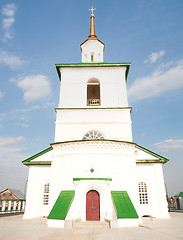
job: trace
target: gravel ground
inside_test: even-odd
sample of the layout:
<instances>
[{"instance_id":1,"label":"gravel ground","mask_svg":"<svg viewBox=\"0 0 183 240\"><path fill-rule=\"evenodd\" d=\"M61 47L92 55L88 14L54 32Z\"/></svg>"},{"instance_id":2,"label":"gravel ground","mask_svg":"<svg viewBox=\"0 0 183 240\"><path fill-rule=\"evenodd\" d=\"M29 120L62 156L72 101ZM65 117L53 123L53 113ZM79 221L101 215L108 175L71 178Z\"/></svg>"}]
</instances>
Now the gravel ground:
<instances>
[{"instance_id":1,"label":"gravel ground","mask_svg":"<svg viewBox=\"0 0 183 240\"><path fill-rule=\"evenodd\" d=\"M82 240L133 240L137 239L142 240L158 240L167 239L165 240L183 239L183 213L172 212L170 215L171 219L145 219L142 224L138 227L133 228L113 229L62 229L48 228L46 223L46 219L23 220L21 215L2 217L0 217L0 239L5 240L75 240L73 239Z\"/></svg>"}]
</instances>

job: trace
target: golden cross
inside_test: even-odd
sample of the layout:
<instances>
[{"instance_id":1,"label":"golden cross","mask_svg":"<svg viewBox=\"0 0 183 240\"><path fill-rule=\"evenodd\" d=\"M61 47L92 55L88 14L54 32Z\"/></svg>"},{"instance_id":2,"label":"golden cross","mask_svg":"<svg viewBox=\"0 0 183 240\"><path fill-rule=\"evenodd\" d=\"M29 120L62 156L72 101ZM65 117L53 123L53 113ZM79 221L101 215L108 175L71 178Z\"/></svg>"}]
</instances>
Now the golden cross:
<instances>
[{"instance_id":1,"label":"golden cross","mask_svg":"<svg viewBox=\"0 0 183 240\"><path fill-rule=\"evenodd\" d=\"M92 7L93 8L89 9L92 13L93 15L93 11L96 10L96 9Z\"/></svg>"}]
</instances>

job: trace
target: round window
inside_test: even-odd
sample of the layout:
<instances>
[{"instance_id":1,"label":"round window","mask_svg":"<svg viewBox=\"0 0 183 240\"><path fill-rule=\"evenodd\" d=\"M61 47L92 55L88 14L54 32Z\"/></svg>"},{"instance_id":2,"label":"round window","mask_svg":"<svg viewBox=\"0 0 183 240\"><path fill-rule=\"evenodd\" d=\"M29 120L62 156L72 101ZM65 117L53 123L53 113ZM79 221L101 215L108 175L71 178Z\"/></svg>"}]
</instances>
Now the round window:
<instances>
[{"instance_id":1,"label":"round window","mask_svg":"<svg viewBox=\"0 0 183 240\"><path fill-rule=\"evenodd\" d=\"M94 130L87 132L83 138L83 140L91 140L104 139L104 138L103 134L98 131Z\"/></svg>"}]
</instances>

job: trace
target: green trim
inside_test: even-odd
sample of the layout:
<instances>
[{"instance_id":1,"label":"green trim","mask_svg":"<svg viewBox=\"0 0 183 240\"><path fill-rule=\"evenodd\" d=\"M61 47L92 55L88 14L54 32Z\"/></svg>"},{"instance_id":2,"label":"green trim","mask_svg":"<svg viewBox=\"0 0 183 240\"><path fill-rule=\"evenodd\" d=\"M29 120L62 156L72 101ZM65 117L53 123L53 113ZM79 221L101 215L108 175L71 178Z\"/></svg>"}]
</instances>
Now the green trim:
<instances>
[{"instance_id":1,"label":"green trim","mask_svg":"<svg viewBox=\"0 0 183 240\"><path fill-rule=\"evenodd\" d=\"M65 219L70 208L74 199L75 195L75 191L73 190L64 190L66 191L61 191L61 192L56 201L48 217L48 219L54 219L61 220L65 220Z\"/></svg>"},{"instance_id":2,"label":"green trim","mask_svg":"<svg viewBox=\"0 0 183 240\"><path fill-rule=\"evenodd\" d=\"M99 180L112 181L112 178L73 178L73 181L77 181L86 180Z\"/></svg>"},{"instance_id":3,"label":"green trim","mask_svg":"<svg viewBox=\"0 0 183 240\"><path fill-rule=\"evenodd\" d=\"M36 158L52 150L54 148L50 147L46 149L28 158L22 161L22 163L26 165L27 163Z\"/></svg>"},{"instance_id":4,"label":"green trim","mask_svg":"<svg viewBox=\"0 0 183 240\"><path fill-rule=\"evenodd\" d=\"M111 191L111 194L112 198L116 211L116 212L118 219L134 218L138 218L138 215L133 205L127 192L125 191Z\"/></svg>"},{"instance_id":5,"label":"green trim","mask_svg":"<svg viewBox=\"0 0 183 240\"><path fill-rule=\"evenodd\" d=\"M138 164L141 164L146 163L144 164L153 163L163 163L163 164L167 162L168 161L162 160L149 160L140 159L136 160L137 165Z\"/></svg>"},{"instance_id":6,"label":"green trim","mask_svg":"<svg viewBox=\"0 0 183 240\"><path fill-rule=\"evenodd\" d=\"M88 63L84 63L78 62L80 63L66 64L55 64L58 75L60 80L61 80L61 75L59 69L60 67L64 68L65 67L126 67L125 77L127 81L128 74L129 72L129 70L131 63L110 63L104 62L94 63L96 62Z\"/></svg>"},{"instance_id":7,"label":"green trim","mask_svg":"<svg viewBox=\"0 0 183 240\"><path fill-rule=\"evenodd\" d=\"M160 155L145 148L137 144L136 143L136 148L145 152L159 159L160 161L161 159L163 163L165 163L169 161L168 159ZM154 160L155 162L157 161L155 160ZM148 161L147 159L146 161Z\"/></svg>"},{"instance_id":8,"label":"green trim","mask_svg":"<svg viewBox=\"0 0 183 240\"><path fill-rule=\"evenodd\" d=\"M126 143L136 145L135 143L126 141L115 140L103 139L95 139L93 140L74 140L70 141L58 142L51 143L50 145L60 144L64 143L68 143L83 142L99 142L102 141L100 142L104 141L109 142L107 141L112 142Z\"/></svg>"},{"instance_id":9,"label":"green trim","mask_svg":"<svg viewBox=\"0 0 183 240\"><path fill-rule=\"evenodd\" d=\"M77 140L60 142L56 142L49 144L52 145L65 143L80 142L88 142L95 141L93 142L100 141L104 141L115 142L131 144L135 145L137 149L141 150L157 158L158 158L158 160L136 159L136 163L138 164L143 163L163 163L163 164L169 161L168 159L162 156L147 149L133 142L123 141L118 140L102 139L98 139L96 140ZM48 148L26 159L21 162L25 165L51 165L51 161L31 161L42 155L54 149L53 148L52 146Z\"/></svg>"},{"instance_id":10,"label":"green trim","mask_svg":"<svg viewBox=\"0 0 183 240\"><path fill-rule=\"evenodd\" d=\"M100 109L112 110L117 109L127 109L132 110L132 107L97 107L99 106L95 107L94 106L88 107L88 106L85 108L55 108L55 111L60 110L84 110L93 109L91 110Z\"/></svg>"},{"instance_id":11,"label":"green trim","mask_svg":"<svg viewBox=\"0 0 183 240\"><path fill-rule=\"evenodd\" d=\"M50 161L35 161L31 162L26 162L23 164L28 166L29 164L29 166L32 165L50 165L53 163Z\"/></svg>"}]
</instances>

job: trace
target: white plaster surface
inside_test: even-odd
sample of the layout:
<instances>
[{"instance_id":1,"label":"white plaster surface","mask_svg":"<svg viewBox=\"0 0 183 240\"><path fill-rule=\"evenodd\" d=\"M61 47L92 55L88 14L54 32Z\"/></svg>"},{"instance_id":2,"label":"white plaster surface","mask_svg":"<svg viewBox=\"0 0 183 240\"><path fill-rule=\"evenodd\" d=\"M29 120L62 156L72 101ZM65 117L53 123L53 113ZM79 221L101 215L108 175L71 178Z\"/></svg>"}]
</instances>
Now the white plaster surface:
<instances>
[{"instance_id":1,"label":"white plaster surface","mask_svg":"<svg viewBox=\"0 0 183 240\"><path fill-rule=\"evenodd\" d=\"M146 240L171 240L182 239L183 233L183 213L170 213L171 219L146 219L141 223L139 227L127 228L103 229L99 228L91 229L64 229L48 228L46 223L46 219L23 220L21 215L14 216L8 217L0 217L0 239L7 240L51 240L65 239L70 240L122 240L120 239L131 240L137 239Z\"/></svg>"},{"instance_id":2,"label":"white plaster surface","mask_svg":"<svg viewBox=\"0 0 183 240\"><path fill-rule=\"evenodd\" d=\"M125 141L132 141L131 119L130 116L130 108L126 109L87 109L57 110L57 116L55 132L55 142L69 141L74 140L81 140L86 133L91 130L96 130L102 133L105 137L105 139L109 139Z\"/></svg>"},{"instance_id":3,"label":"white plaster surface","mask_svg":"<svg viewBox=\"0 0 183 240\"><path fill-rule=\"evenodd\" d=\"M92 62L91 59L91 55L93 55L93 62L103 62L103 56L104 48L104 44L97 40L93 40L89 39L87 41L82 44L81 45L82 58L82 62Z\"/></svg>"},{"instance_id":4,"label":"white plaster surface","mask_svg":"<svg viewBox=\"0 0 183 240\"><path fill-rule=\"evenodd\" d=\"M81 68L73 67L66 67L60 68L61 76L60 98L59 107L70 108L87 108L87 81L94 78L99 80L100 84L100 93L101 103L100 107L128 107L126 84L125 75L126 69L125 65L120 67L85 67Z\"/></svg>"}]
</instances>

